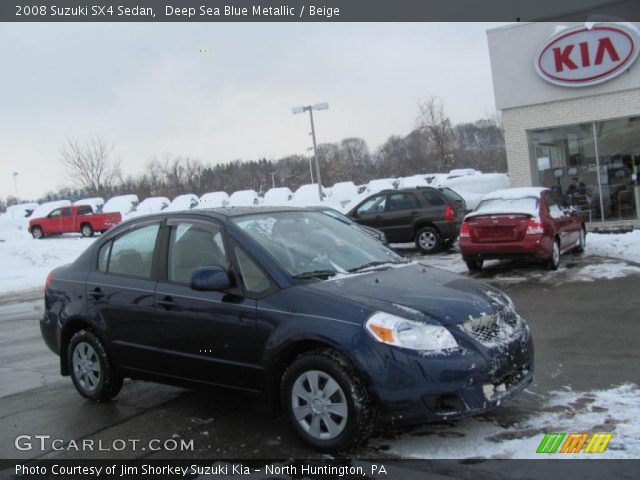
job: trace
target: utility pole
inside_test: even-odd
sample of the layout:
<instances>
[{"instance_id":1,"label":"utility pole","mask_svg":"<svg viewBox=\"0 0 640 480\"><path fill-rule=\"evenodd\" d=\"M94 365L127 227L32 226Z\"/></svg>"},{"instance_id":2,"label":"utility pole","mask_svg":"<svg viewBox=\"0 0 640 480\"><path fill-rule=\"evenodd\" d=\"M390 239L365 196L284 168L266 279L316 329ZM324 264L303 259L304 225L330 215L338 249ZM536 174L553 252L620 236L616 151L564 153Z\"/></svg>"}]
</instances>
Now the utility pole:
<instances>
[{"instance_id":1,"label":"utility pole","mask_svg":"<svg viewBox=\"0 0 640 480\"><path fill-rule=\"evenodd\" d=\"M310 116L311 129L311 133L313 145L313 151L316 174L316 180L318 188L319 199L322 203L323 199L321 177L316 145L315 129L312 110L325 110L329 108L328 103L319 103L319 104L296 107L291 110L295 114L302 113L308 111Z\"/></svg>"},{"instance_id":2,"label":"utility pole","mask_svg":"<svg viewBox=\"0 0 640 480\"><path fill-rule=\"evenodd\" d=\"M16 199L18 199L18 195L17 180L18 172L16 172L14 171L12 175L13 176L14 184L14 190Z\"/></svg>"}]
</instances>

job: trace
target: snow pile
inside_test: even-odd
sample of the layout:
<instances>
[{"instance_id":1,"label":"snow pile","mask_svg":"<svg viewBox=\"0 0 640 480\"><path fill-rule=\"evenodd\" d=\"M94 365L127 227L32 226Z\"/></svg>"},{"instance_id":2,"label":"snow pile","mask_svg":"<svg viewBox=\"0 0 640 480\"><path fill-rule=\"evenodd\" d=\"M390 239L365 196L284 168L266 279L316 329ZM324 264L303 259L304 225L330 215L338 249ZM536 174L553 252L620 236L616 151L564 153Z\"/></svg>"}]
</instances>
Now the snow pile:
<instances>
[{"instance_id":1,"label":"snow pile","mask_svg":"<svg viewBox=\"0 0 640 480\"><path fill-rule=\"evenodd\" d=\"M53 210L71 205L71 202L68 200L58 200L60 201L55 201L44 203L40 205L35 209L30 217L30 219L40 218L48 216Z\"/></svg>"},{"instance_id":2,"label":"snow pile","mask_svg":"<svg viewBox=\"0 0 640 480\"><path fill-rule=\"evenodd\" d=\"M580 269L576 272L576 279L580 279L584 281L592 281L595 279L608 279L621 278L633 274L640 274L640 267L634 266L621 262L615 262L613 263L603 263L585 266Z\"/></svg>"},{"instance_id":3,"label":"snow pile","mask_svg":"<svg viewBox=\"0 0 640 480\"><path fill-rule=\"evenodd\" d=\"M133 194L124 195L113 197L106 202L102 208L102 212L107 213L119 212L123 218L130 213L139 202L137 195Z\"/></svg>"},{"instance_id":4,"label":"snow pile","mask_svg":"<svg viewBox=\"0 0 640 480\"><path fill-rule=\"evenodd\" d=\"M379 179L371 180L367 185L365 192L367 196L373 194L377 193L384 190L393 190L396 188L395 185L397 182L397 180L390 178L385 179Z\"/></svg>"},{"instance_id":5,"label":"snow pile","mask_svg":"<svg viewBox=\"0 0 640 480\"><path fill-rule=\"evenodd\" d=\"M74 206L87 206L85 205L91 206L94 213L100 212L105 202L102 197L93 197L89 198L81 199L73 203Z\"/></svg>"},{"instance_id":6,"label":"snow pile","mask_svg":"<svg viewBox=\"0 0 640 480\"><path fill-rule=\"evenodd\" d=\"M292 206L304 207L313 205L317 205L321 202L319 198L318 188L318 184L306 184L298 188L294 194L290 202ZM323 188L323 195L325 194Z\"/></svg>"},{"instance_id":7,"label":"snow pile","mask_svg":"<svg viewBox=\"0 0 640 480\"><path fill-rule=\"evenodd\" d=\"M188 210L193 208L198 205L198 197L194 194L184 194L178 196L174 198L170 205L164 211L175 211Z\"/></svg>"},{"instance_id":8,"label":"snow pile","mask_svg":"<svg viewBox=\"0 0 640 480\"><path fill-rule=\"evenodd\" d=\"M229 197L228 206L239 207L244 207L257 205L259 202L257 193L253 190L244 190L240 191L236 191Z\"/></svg>"},{"instance_id":9,"label":"snow pile","mask_svg":"<svg viewBox=\"0 0 640 480\"><path fill-rule=\"evenodd\" d=\"M22 204L14 205L7 207L7 210L3 216L7 215L6 219L15 220L28 218L29 214L34 211L39 207L39 203L24 203Z\"/></svg>"},{"instance_id":10,"label":"snow pile","mask_svg":"<svg viewBox=\"0 0 640 480\"><path fill-rule=\"evenodd\" d=\"M200 197L199 204L194 208L219 208L227 206L229 199L229 195L225 192L220 191L214 192L206 193Z\"/></svg>"},{"instance_id":11,"label":"snow pile","mask_svg":"<svg viewBox=\"0 0 640 480\"><path fill-rule=\"evenodd\" d=\"M132 216L138 216L155 213L159 212L168 207L172 202L166 197L149 197L144 200L138 204L134 211Z\"/></svg>"},{"instance_id":12,"label":"snow pile","mask_svg":"<svg viewBox=\"0 0 640 480\"><path fill-rule=\"evenodd\" d=\"M272 188L267 191L264 196L263 205L268 206L286 206L289 201L292 197L292 191L287 187L279 187L277 188Z\"/></svg>"},{"instance_id":13,"label":"snow pile","mask_svg":"<svg viewBox=\"0 0 640 480\"><path fill-rule=\"evenodd\" d=\"M343 208L352 205L359 197L357 188L353 182L350 181L346 182L341 182L334 184L331 190L331 202L335 204L339 204Z\"/></svg>"},{"instance_id":14,"label":"snow pile","mask_svg":"<svg viewBox=\"0 0 640 480\"><path fill-rule=\"evenodd\" d=\"M634 231L622 234L609 234L589 233L587 236L587 246L586 250L589 255L594 255L621 259L634 262L640 264L640 230L634 230Z\"/></svg>"},{"instance_id":15,"label":"snow pile","mask_svg":"<svg viewBox=\"0 0 640 480\"><path fill-rule=\"evenodd\" d=\"M429 184L426 178L426 174L420 174L407 177L403 177L399 179L399 188L403 189L404 188L413 188L425 186L428 186Z\"/></svg>"},{"instance_id":16,"label":"snow pile","mask_svg":"<svg viewBox=\"0 0 640 480\"><path fill-rule=\"evenodd\" d=\"M4 240L0 245L0 263L3 267L0 271L0 296L12 291L20 291L43 286L47 275L53 268L72 262L93 242L96 238L84 238L78 235L67 235L47 238L42 240L35 240L25 231L20 232L2 230L0 234L0 239Z\"/></svg>"},{"instance_id":17,"label":"snow pile","mask_svg":"<svg viewBox=\"0 0 640 480\"><path fill-rule=\"evenodd\" d=\"M388 453L405 457L428 459L509 458L526 459L594 458L593 454L536 454L536 450L546 433L561 432L612 432L613 436L605 452L596 457L613 459L636 458L640 455L640 390L634 384L625 384L608 390L598 390L584 393L568 391L553 391L541 410L514 424L505 425L497 419L487 415L458 420L453 423L427 425L389 441L372 439L370 445L388 448Z\"/></svg>"}]
</instances>

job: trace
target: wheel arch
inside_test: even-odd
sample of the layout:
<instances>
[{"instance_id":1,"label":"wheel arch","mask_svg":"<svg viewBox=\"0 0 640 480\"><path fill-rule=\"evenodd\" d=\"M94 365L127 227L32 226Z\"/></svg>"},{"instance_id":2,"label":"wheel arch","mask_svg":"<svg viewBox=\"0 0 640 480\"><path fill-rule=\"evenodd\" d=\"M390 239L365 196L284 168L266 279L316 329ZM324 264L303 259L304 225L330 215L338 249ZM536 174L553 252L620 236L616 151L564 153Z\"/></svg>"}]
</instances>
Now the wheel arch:
<instances>
[{"instance_id":1,"label":"wheel arch","mask_svg":"<svg viewBox=\"0 0 640 480\"><path fill-rule=\"evenodd\" d=\"M81 317L74 317L67 321L61 331L59 344L60 354L60 367L61 375L65 376L69 376L68 361L68 349L69 343L74 334L81 330L85 329L89 330L102 341L102 339L96 329L85 319Z\"/></svg>"},{"instance_id":2,"label":"wheel arch","mask_svg":"<svg viewBox=\"0 0 640 480\"><path fill-rule=\"evenodd\" d=\"M268 367L267 372L266 392L272 415L279 416L282 414L282 409L280 393L282 377L287 368L300 356L315 350L326 349L330 349L334 350L357 369L373 399L377 402L378 398L372 383L366 372L359 368L352 355L339 345L324 339L314 338L302 339L292 342L280 350L277 354L277 359Z\"/></svg>"}]
</instances>

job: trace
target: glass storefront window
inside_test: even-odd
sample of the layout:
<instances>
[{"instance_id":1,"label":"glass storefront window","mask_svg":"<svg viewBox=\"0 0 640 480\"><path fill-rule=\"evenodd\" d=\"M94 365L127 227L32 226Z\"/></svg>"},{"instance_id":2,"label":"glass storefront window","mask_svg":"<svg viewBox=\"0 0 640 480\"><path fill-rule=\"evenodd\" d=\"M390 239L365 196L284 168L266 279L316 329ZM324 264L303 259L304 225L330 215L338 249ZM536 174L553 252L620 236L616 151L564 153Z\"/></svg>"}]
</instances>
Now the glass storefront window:
<instances>
[{"instance_id":1,"label":"glass storefront window","mask_svg":"<svg viewBox=\"0 0 640 480\"><path fill-rule=\"evenodd\" d=\"M584 212L588 220L599 221L639 218L640 206L640 184L637 179L640 174L640 116L620 119L537 130L527 132L534 184L551 188L559 193L570 195L574 204Z\"/></svg>"}]
</instances>

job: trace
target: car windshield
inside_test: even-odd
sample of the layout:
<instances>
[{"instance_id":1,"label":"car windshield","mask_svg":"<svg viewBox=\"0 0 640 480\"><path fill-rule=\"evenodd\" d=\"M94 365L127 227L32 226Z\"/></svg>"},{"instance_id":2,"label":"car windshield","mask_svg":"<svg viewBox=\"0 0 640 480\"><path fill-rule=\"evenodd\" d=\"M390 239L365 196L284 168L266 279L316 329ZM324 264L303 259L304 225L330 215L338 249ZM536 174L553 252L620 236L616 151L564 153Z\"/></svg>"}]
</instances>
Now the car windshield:
<instances>
[{"instance_id":1,"label":"car windshield","mask_svg":"<svg viewBox=\"0 0 640 480\"><path fill-rule=\"evenodd\" d=\"M339 273L353 273L372 267L378 267L389 264L407 263L405 259L386 247L369 235L356 228L317 211L289 211L264 213L237 217L232 219L242 230L256 241L275 258L282 267L294 278L327 278Z\"/></svg>"},{"instance_id":2,"label":"car windshield","mask_svg":"<svg viewBox=\"0 0 640 480\"><path fill-rule=\"evenodd\" d=\"M491 213L527 213L533 215L537 215L539 202L539 198L528 196L524 197L504 198L493 198L483 200L477 207L476 212Z\"/></svg>"}]
</instances>

